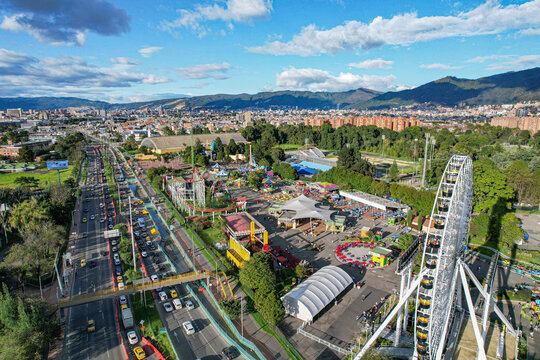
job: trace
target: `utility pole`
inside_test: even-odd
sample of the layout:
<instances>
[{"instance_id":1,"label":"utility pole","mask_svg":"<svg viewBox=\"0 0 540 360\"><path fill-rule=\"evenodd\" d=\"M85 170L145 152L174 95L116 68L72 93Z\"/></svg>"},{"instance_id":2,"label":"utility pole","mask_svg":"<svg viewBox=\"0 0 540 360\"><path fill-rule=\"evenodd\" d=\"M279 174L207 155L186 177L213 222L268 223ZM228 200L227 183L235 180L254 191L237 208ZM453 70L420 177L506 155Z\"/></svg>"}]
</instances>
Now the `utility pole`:
<instances>
[{"instance_id":1,"label":"utility pole","mask_svg":"<svg viewBox=\"0 0 540 360\"><path fill-rule=\"evenodd\" d=\"M129 211L130 227L131 235L132 247L133 257L134 269L135 273L137 271L136 264L135 246L134 243L133 224L132 220L131 201L131 197L129 194L128 198L129 204Z\"/></svg>"},{"instance_id":2,"label":"utility pole","mask_svg":"<svg viewBox=\"0 0 540 360\"><path fill-rule=\"evenodd\" d=\"M422 181L422 185L421 183L422 188L425 188L425 180L427 161L427 155L429 143L430 134L428 133L425 134L426 138L425 148L424 161L423 168Z\"/></svg>"},{"instance_id":3,"label":"utility pole","mask_svg":"<svg viewBox=\"0 0 540 360\"><path fill-rule=\"evenodd\" d=\"M416 178L417 174L417 168L416 164L417 154L417 144L418 140L416 137L414 140L414 163L415 175Z\"/></svg>"}]
</instances>

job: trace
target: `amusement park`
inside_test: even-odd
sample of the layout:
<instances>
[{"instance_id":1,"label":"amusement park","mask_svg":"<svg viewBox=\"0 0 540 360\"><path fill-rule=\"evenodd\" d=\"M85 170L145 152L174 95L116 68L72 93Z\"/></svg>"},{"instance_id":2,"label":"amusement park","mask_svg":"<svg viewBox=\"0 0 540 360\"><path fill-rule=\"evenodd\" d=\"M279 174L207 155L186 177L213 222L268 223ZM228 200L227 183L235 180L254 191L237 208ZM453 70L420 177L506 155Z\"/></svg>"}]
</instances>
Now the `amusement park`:
<instances>
[{"instance_id":1,"label":"amusement park","mask_svg":"<svg viewBox=\"0 0 540 360\"><path fill-rule=\"evenodd\" d=\"M181 215L183 223L223 265L221 269L225 278L215 289L216 295L224 301L234 297L231 286L245 267L261 253L265 253L276 276L277 292L285 315L278 323L289 342L306 358L313 358L329 350L334 358L360 359L375 350L391 358L437 359L516 358L520 331L503 313L493 297L496 291L493 285L498 259L483 260L488 268L487 276L480 279L467 261L471 258L468 240L472 201L473 171L471 158L454 155L447 164L438 187L430 215L422 219L413 217L411 208L398 199L354 190L342 190L339 185L303 177L296 180L283 177L273 169L259 166L250 151L245 163L215 161L207 166L184 165L149 174L143 160L133 157L127 161L140 179L146 174L153 185ZM539 319L539 300L532 299L523 312L533 320Z\"/></svg>"}]
</instances>

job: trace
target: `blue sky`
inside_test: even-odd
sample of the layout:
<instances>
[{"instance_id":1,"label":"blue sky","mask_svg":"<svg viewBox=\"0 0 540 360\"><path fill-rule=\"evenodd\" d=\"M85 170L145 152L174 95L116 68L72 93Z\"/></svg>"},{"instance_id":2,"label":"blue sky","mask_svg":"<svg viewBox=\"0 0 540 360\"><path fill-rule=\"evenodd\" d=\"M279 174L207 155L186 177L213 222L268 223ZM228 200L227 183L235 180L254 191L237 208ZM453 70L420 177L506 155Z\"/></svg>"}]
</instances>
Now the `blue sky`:
<instances>
[{"instance_id":1,"label":"blue sky","mask_svg":"<svg viewBox=\"0 0 540 360\"><path fill-rule=\"evenodd\" d=\"M250 93L279 90L343 91L362 87L382 91L406 89L449 75L458 77L475 78L508 71L535 67L540 65L540 0L520 1L376 0L164 0L0 0L0 96L73 96L115 102L137 101L173 97L180 94L199 95L222 93Z\"/></svg>"}]
</instances>

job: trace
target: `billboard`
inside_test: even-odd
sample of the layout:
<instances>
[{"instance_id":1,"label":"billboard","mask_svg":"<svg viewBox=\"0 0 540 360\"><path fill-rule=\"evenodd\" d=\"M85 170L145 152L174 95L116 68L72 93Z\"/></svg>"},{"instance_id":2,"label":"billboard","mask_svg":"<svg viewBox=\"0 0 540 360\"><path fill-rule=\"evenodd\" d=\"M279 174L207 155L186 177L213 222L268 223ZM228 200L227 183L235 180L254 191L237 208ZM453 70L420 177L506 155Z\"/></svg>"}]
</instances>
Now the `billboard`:
<instances>
[{"instance_id":1,"label":"billboard","mask_svg":"<svg viewBox=\"0 0 540 360\"><path fill-rule=\"evenodd\" d=\"M47 164L47 169L60 169L67 168L68 166L68 161L48 161Z\"/></svg>"}]
</instances>

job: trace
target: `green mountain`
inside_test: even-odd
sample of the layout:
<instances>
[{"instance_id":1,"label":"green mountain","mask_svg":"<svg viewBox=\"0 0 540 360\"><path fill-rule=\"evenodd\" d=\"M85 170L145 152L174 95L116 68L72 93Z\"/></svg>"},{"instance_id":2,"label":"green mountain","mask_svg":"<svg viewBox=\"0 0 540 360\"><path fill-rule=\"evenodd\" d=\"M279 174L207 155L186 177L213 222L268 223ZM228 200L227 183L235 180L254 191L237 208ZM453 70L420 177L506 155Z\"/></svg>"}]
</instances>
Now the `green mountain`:
<instances>
[{"instance_id":1,"label":"green mountain","mask_svg":"<svg viewBox=\"0 0 540 360\"><path fill-rule=\"evenodd\" d=\"M540 100L540 68L536 68L514 72L509 72L481 78L474 80L446 77L420 86L413 89L381 94L365 102L352 103L352 107L389 107L414 104L430 103L449 106L453 106L463 103L471 105L514 103L524 101Z\"/></svg>"},{"instance_id":2,"label":"green mountain","mask_svg":"<svg viewBox=\"0 0 540 360\"><path fill-rule=\"evenodd\" d=\"M0 98L0 110L15 108L42 110L50 110L69 107L87 107L110 110L154 108L161 107L165 109L176 108L190 110L204 109L225 110L269 109L288 109L292 108L305 109L366 108L382 108L427 103L450 106L454 106L461 103L473 105L513 103L524 101L540 100L540 67L531 69L500 74L474 80L446 77L408 90L382 93L367 89L361 89L339 92L282 91L232 95L222 94L178 98L122 104L118 104L74 98L39 97L33 98Z\"/></svg>"}]
</instances>

